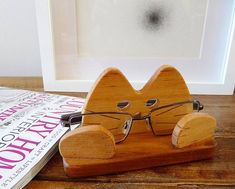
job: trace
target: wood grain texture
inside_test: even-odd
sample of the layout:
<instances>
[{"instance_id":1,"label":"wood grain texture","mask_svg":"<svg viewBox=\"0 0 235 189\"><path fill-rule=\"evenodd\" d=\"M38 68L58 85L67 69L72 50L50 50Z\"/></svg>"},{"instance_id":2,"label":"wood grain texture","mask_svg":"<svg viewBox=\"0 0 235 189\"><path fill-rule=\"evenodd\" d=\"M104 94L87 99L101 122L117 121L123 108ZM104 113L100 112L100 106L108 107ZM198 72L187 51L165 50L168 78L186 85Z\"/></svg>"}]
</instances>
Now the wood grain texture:
<instances>
[{"instance_id":1,"label":"wood grain texture","mask_svg":"<svg viewBox=\"0 0 235 189\"><path fill-rule=\"evenodd\" d=\"M67 175L71 177L83 177L108 174L140 169L152 167L193 161L207 159L213 157L215 144L214 141L209 141L205 143L195 146L191 146L187 148L177 149L172 145L171 140L171 135L165 136L160 136L156 137L149 133L138 133L129 136L125 143L123 144L116 145L116 152L115 156L109 159L91 159L87 158L81 159L74 156L70 158L66 157L63 158L64 168Z\"/></svg>"},{"instance_id":2,"label":"wood grain texture","mask_svg":"<svg viewBox=\"0 0 235 189\"><path fill-rule=\"evenodd\" d=\"M112 158L115 154L115 143L113 135L106 129L104 127L97 125L93 125L89 127L81 127L69 132L62 137L59 143L59 150L61 155L65 158L75 158L79 161L81 159L107 159Z\"/></svg>"},{"instance_id":3,"label":"wood grain texture","mask_svg":"<svg viewBox=\"0 0 235 189\"><path fill-rule=\"evenodd\" d=\"M9 87L21 89L25 89L37 91L42 91L43 89L43 82L41 77L0 77L0 86L5 87Z\"/></svg>"},{"instance_id":4,"label":"wood grain texture","mask_svg":"<svg viewBox=\"0 0 235 189\"><path fill-rule=\"evenodd\" d=\"M229 186L224 186L218 185L211 183L206 184L200 183L201 184L189 183L183 183L185 182L179 183L170 183L166 184L162 183L151 183L147 184L143 183L106 183L80 182L79 184L76 182L67 182L53 181L55 182L47 181L33 181L25 188L27 189L31 188L36 189L46 188L51 189L55 189L53 188L60 189L65 189L69 188L69 189L73 188L84 189L113 189L127 189L125 188L132 189L172 189L177 188L184 189L193 188L191 189L197 188L208 189L212 189L210 188L216 189L220 188L221 189L225 188L223 189L233 188Z\"/></svg>"},{"instance_id":5,"label":"wood grain texture","mask_svg":"<svg viewBox=\"0 0 235 189\"><path fill-rule=\"evenodd\" d=\"M88 188L141 188L149 189L156 188L174 188L178 187L183 188L235 188L235 95L230 96L194 95L193 97L201 101L204 106L204 111L215 117L217 121L217 125L215 134L217 145L213 159L197 162L188 163L177 165L166 166L136 171L132 171L120 174L74 179L67 177L64 172L62 158L58 152L48 163L32 181L28 184L26 188L33 189L42 188L46 189L57 188L79 188L83 189ZM43 89L42 83L42 79L39 77L37 83L38 89L30 85L25 85L25 82L18 82L23 79L17 77L17 81L13 78L5 79L0 78L0 82L2 86L14 87L15 86L19 88L30 89L39 91ZM57 93L68 95L85 97L87 93L81 93ZM26 83L30 82L31 78L26 78L27 82Z\"/></svg>"},{"instance_id":6,"label":"wood grain texture","mask_svg":"<svg viewBox=\"0 0 235 189\"><path fill-rule=\"evenodd\" d=\"M184 80L179 72L173 67L168 65L164 65L157 70L141 90L135 90L124 75L116 68L107 68L100 76L89 93L86 102L83 113L92 112L127 112L133 115L139 114L143 115L147 115L151 109L157 106L162 106L173 103L192 100ZM155 128L157 135L167 134L171 134L178 120L184 115L192 112L192 104L186 104L174 108L170 107L167 109L162 109L157 111L157 115L152 120L152 124ZM83 125L90 125L98 123L110 130L111 132L115 132L112 125L113 119L105 119L100 116L96 116L90 117L88 116L83 118ZM150 132L146 129L147 125L145 121L135 121L133 124L131 133L142 132ZM118 102L128 101L129 105L126 109L121 109L117 107ZM150 107L146 106L146 102L152 99L158 100L157 101L156 105ZM116 132L114 135L118 135Z\"/></svg>"},{"instance_id":7,"label":"wood grain texture","mask_svg":"<svg viewBox=\"0 0 235 189\"><path fill-rule=\"evenodd\" d=\"M126 173L103 176L90 177L84 178L71 178L66 176L64 171L63 164L61 156L57 153L47 165L43 169L37 176L35 180L63 181L66 182L76 182L79 186L79 183L88 182L100 184L103 183L144 183L148 186L148 183L157 183L164 184L170 183L174 184L179 183L187 183L191 185L196 184L206 184L227 185L231 185L235 184L235 152L234 147L235 139L231 138L222 139L218 137L217 142L218 142L214 157L211 159L198 162L189 163L167 166L153 168L127 172Z\"/></svg>"},{"instance_id":8,"label":"wood grain texture","mask_svg":"<svg viewBox=\"0 0 235 189\"><path fill-rule=\"evenodd\" d=\"M206 113L202 113L196 112L194 113L188 114L184 116L179 120L174 129L172 135L172 144L177 147L180 148L186 147L192 145L196 145L194 144L200 145L205 142L212 141L214 141L214 136L216 124L216 122L215 118Z\"/></svg>"}]
</instances>

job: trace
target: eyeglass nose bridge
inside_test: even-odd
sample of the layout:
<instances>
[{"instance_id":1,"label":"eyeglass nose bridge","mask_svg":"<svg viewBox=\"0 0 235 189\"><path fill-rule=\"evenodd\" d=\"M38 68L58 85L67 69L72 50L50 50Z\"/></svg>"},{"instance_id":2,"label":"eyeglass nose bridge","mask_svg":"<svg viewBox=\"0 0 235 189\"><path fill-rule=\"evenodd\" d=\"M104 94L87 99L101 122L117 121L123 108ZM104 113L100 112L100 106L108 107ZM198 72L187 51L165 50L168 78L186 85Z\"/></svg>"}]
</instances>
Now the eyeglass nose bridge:
<instances>
[{"instance_id":1,"label":"eyeglass nose bridge","mask_svg":"<svg viewBox=\"0 0 235 189\"><path fill-rule=\"evenodd\" d=\"M141 112L137 112L137 113L133 115L132 120L141 120L150 119L150 115L148 114L143 116L141 115L142 113Z\"/></svg>"},{"instance_id":2,"label":"eyeglass nose bridge","mask_svg":"<svg viewBox=\"0 0 235 189\"><path fill-rule=\"evenodd\" d=\"M146 127L149 131L150 129L154 135L155 135L155 134L152 127L151 118L149 114L148 114L144 116L139 116L142 114L138 114L138 116L132 118L133 123L132 121L133 125L135 121L145 121L146 125Z\"/></svg>"}]
</instances>

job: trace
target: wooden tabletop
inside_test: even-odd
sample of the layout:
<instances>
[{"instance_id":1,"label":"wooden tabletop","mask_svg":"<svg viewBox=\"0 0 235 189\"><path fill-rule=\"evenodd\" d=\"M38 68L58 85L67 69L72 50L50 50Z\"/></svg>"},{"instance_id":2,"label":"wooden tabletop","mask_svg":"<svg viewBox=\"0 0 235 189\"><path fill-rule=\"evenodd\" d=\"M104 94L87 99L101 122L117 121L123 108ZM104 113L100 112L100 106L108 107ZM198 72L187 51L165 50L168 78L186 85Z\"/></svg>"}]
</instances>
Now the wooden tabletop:
<instances>
[{"instance_id":1,"label":"wooden tabletop","mask_svg":"<svg viewBox=\"0 0 235 189\"><path fill-rule=\"evenodd\" d=\"M231 96L216 96L196 95L195 98L201 101L204 105L204 110L202 111L209 113L217 119L216 140L218 144L216 150L214 158L209 160L202 161L154 168L128 172L120 174L74 179L69 178L64 174L62 160L58 152L39 173L26 187L35 189L40 188L46 189L49 188L101 188L144 188L148 189L157 188L173 188L177 187L186 188L215 188L235 188L235 95ZM28 89L32 90L41 91L43 90L41 78L0 78L0 86L4 86ZM86 93L58 93L68 95L85 97Z\"/></svg>"}]
</instances>

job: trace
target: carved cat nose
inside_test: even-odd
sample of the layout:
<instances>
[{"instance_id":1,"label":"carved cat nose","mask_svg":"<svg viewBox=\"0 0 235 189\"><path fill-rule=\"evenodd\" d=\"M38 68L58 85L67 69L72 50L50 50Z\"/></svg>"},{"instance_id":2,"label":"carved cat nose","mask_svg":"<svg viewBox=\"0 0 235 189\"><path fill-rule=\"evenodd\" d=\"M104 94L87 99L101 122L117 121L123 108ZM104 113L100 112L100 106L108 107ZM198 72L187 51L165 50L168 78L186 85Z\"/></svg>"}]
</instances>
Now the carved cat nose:
<instances>
[{"instance_id":1,"label":"carved cat nose","mask_svg":"<svg viewBox=\"0 0 235 189\"><path fill-rule=\"evenodd\" d=\"M133 117L135 119L140 119L141 117L141 112L136 112Z\"/></svg>"}]
</instances>

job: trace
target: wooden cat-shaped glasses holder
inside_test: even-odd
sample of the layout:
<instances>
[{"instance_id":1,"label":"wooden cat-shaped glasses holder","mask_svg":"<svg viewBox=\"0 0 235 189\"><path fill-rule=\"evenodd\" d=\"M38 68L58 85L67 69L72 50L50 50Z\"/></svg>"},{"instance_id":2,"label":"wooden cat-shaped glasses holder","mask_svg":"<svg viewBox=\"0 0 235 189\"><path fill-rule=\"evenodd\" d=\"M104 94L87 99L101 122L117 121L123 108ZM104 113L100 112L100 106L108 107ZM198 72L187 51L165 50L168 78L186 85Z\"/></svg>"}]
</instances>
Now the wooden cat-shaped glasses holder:
<instances>
[{"instance_id":1,"label":"wooden cat-shaped glasses holder","mask_svg":"<svg viewBox=\"0 0 235 189\"><path fill-rule=\"evenodd\" d=\"M159 111L156 118L153 122L155 134L160 136L154 136L145 120L142 120L133 122L130 133L126 140L120 144L115 144L112 119L104 122L102 116L94 118L93 116L83 117L81 127L66 134L61 140L59 146L60 152L63 158L64 168L67 175L71 177L80 177L106 174L152 167L212 158L215 147L214 132L216 123L215 119L206 113L193 113L193 107L191 103L175 108L170 107ZM159 68L141 90L135 90L124 76L118 69L110 68L104 71L98 79L89 93L84 108L83 113L101 112L127 112L133 115L147 115L153 108L179 102L192 101L189 91L181 74L173 67L166 65Z\"/></svg>"}]
</instances>

